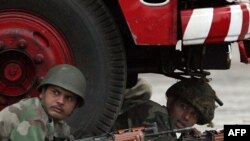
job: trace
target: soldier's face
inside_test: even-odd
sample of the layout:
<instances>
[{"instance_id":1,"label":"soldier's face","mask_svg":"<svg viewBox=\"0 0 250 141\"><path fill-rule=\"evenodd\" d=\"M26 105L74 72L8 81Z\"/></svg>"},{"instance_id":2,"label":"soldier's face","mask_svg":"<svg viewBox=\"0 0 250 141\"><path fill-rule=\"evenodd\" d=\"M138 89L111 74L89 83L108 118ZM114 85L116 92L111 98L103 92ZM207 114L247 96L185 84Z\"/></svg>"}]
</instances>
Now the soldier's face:
<instances>
[{"instance_id":1,"label":"soldier's face","mask_svg":"<svg viewBox=\"0 0 250 141\"><path fill-rule=\"evenodd\" d=\"M174 101L169 108L169 112L170 116L174 118L176 121L175 125L176 125L177 128L181 128L190 127L197 123L199 116L198 118L198 114L194 108L190 106L186 103L181 100L177 99L179 100Z\"/></svg>"},{"instance_id":2,"label":"soldier's face","mask_svg":"<svg viewBox=\"0 0 250 141\"><path fill-rule=\"evenodd\" d=\"M74 94L66 90L56 86L51 85L47 87L47 89L40 94L40 97L43 105L46 109L50 117L51 117L55 120L61 120L71 115L76 106L77 102L77 96Z\"/></svg>"}]
</instances>

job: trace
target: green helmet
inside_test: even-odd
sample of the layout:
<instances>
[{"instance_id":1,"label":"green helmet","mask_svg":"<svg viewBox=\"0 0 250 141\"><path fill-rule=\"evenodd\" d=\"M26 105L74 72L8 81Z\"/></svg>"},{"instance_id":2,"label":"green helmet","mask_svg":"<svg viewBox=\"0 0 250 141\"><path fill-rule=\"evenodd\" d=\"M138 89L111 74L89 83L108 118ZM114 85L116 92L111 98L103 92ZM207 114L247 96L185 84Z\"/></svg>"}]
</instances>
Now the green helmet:
<instances>
[{"instance_id":1,"label":"green helmet","mask_svg":"<svg viewBox=\"0 0 250 141\"><path fill-rule=\"evenodd\" d=\"M57 65L50 69L45 77L38 87L37 87L40 92L42 88L42 87L46 85L53 85L58 86L73 93L77 95L81 98L79 106L82 106L84 103L84 95L86 87L86 81L84 76L80 70L74 66L67 64L59 64L61 65Z\"/></svg>"},{"instance_id":2,"label":"green helmet","mask_svg":"<svg viewBox=\"0 0 250 141\"><path fill-rule=\"evenodd\" d=\"M207 82L202 79L192 78L187 78L189 79L185 79L178 82L172 86L167 90L166 95L168 97L174 97L179 98L195 108L198 112L200 114L200 118L198 119L197 124L202 125L208 123L214 118L215 102L218 99L216 95L214 90L212 88Z\"/></svg>"}]
</instances>

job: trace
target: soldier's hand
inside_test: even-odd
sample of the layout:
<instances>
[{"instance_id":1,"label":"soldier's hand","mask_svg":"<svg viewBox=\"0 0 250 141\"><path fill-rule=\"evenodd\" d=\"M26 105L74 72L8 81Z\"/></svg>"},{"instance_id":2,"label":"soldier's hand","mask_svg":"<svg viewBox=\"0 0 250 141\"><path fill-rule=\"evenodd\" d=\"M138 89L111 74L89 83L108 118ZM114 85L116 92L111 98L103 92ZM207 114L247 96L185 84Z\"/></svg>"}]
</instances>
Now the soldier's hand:
<instances>
[{"instance_id":1,"label":"soldier's hand","mask_svg":"<svg viewBox=\"0 0 250 141\"><path fill-rule=\"evenodd\" d=\"M139 134L136 135L134 141L144 141L144 136L143 132L140 131Z\"/></svg>"},{"instance_id":2,"label":"soldier's hand","mask_svg":"<svg viewBox=\"0 0 250 141\"><path fill-rule=\"evenodd\" d=\"M200 137L202 133L200 133L202 132L195 128L190 132L190 136L191 135L194 137Z\"/></svg>"}]
</instances>

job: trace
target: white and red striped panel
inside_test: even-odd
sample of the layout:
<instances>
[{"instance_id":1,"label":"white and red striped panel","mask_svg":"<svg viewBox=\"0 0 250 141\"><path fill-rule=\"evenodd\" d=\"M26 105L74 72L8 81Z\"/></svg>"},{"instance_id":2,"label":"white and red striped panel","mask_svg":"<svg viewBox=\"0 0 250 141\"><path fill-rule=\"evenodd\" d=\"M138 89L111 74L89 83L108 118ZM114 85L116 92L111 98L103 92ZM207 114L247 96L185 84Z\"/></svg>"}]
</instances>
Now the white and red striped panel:
<instances>
[{"instance_id":1,"label":"white and red striped panel","mask_svg":"<svg viewBox=\"0 0 250 141\"><path fill-rule=\"evenodd\" d=\"M183 39L183 45L204 44L212 43L229 42L236 41L245 39L250 37L250 6L247 2L243 4L239 4L216 8L206 8L189 10L185 10L181 12L182 27Z\"/></svg>"}]
</instances>

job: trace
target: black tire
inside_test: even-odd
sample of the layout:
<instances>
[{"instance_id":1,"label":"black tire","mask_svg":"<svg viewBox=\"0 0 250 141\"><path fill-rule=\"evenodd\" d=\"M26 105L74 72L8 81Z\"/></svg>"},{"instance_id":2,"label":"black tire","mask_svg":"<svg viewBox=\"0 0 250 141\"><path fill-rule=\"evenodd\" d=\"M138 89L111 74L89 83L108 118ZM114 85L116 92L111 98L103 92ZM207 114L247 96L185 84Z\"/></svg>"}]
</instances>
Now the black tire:
<instances>
[{"instance_id":1,"label":"black tire","mask_svg":"<svg viewBox=\"0 0 250 141\"><path fill-rule=\"evenodd\" d=\"M71 125L75 136L80 137L86 134L92 134L96 135L110 130L116 118L121 106L123 96L122 95L122 91L124 90L126 82L126 67L125 55L122 42L121 37L114 24L112 18L104 4L98 0L0 0L0 10L16 9L20 9L30 13L35 16L39 16L55 27L64 37L73 55L73 59L75 63L84 73L87 79L87 83L86 102L83 108L77 109L73 116L68 119L68 123Z\"/></svg>"}]
</instances>

